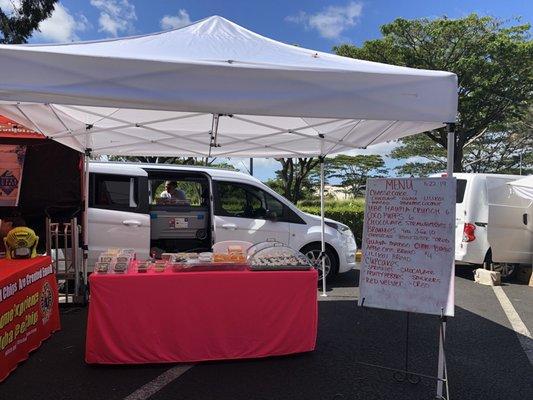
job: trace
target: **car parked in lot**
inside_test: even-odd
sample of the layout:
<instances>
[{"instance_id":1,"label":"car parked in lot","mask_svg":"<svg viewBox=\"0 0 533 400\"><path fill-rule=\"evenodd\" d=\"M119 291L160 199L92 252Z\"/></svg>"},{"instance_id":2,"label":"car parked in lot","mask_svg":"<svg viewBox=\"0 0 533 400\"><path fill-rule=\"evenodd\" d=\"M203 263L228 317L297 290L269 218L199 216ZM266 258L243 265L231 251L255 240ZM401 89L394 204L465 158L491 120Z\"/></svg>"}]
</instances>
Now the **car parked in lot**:
<instances>
[{"instance_id":1,"label":"car parked in lot","mask_svg":"<svg viewBox=\"0 0 533 400\"><path fill-rule=\"evenodd\" d=\"M158 252L197 251L208 251L213 243L228 240L241 240L257 243L264 241L279 241L306 254L314 262L321 254L321 226L319 217L302 212L296 206L252 176L238 172L214 168L156 164L92 162L90 166L89 195L89 271L100 253L110 247L134 248L141 259ZM327 275L346 272L355 267L355 253L357 249L354 235L346 225L327 219L325 229L326 250L325 254ZM170 201L167 191L169 187L179 192L176 200Z\"/></svg>"},{"instance_id":2,"label":"car parked in lot","mask_svg":"<svg viewBox=\"0 0 533 400\"><path fill-rule=\"evenodd\" d=\"M508 184L521 177L516 175L458 173L453 176L457 178L455 255L456 264L482 266L499 271L505 276L513 274L518 264L530 264L533 253L533 206L532 202L516 195Z\"/></svg>"}]
</instances>

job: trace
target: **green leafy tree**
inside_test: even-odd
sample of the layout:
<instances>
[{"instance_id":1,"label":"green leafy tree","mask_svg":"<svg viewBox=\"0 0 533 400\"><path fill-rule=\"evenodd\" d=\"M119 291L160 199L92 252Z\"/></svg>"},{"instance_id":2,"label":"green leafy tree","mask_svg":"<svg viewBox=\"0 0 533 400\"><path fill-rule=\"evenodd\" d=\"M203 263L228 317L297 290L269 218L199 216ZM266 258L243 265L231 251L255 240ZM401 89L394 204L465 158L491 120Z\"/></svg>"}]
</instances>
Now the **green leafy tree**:
<instances>
[{"instance_id":1,"label":"green leafy tree","mask_svg":"<svg viewBox=\"0 0 533 400\"><path fill-rule=\"evenodd\" d=\"M192 165L196 165L197 161L194 157L171 157L149 156L110 156L108 160L112 161L129 162L133 162L155 164L169 164Z\"/></svg>"},{"instance_id":2,"label":"green leafy tree","mask_svg":"<svg viewBox=\"0 0 533 400\"><path fill-rule=\"evenodd\" d=\"M398 159L408 159L412 160L394 168L398 175L411 176L427 176L433 173L446 171L446 149L441 146L435 145L434 141L426 135L415 135L402 139L402 145L393 149L390 154L390 157Z\"/></svg>"},{"instance_id":3,"label":"green leafy tree","mask_svg":"<svg viewBox=\"0 0 533 400\"><path fill-rule=\"evenodd\" d=\"M381 27L382 38L367 41L360 47L345 45L333 48L337 54L349 57L425 69L451 71L457 74L459 89L459 109L456 129L454 170L458 172L463 170L465 147L492 132L498 132L498 127L510 121L520 120L528 107L533 89L533 43L530 39L530 24L512 24L492 17L481 17L475 14L458 19L439 18L435 19L424 18L412 20L398 19ZM447 135L443 128L401 141L403 156L407 157L433 155L432 147L447 149ZM430 152L419 152L424 149Z\"/></svg>"},{"instance_id":4,"label":"green leafy tree","mask_svg":"<svg viewBox=\"0 0 533 400\"><path fill-rule=\"evenodd\" d=\"M319 163L319 158L276 158L276 161L280 162L282 167L276 174L277 180L270 183L271 187L295 204L300 200L308 196L313 194L313 184L310 180L310 174Z\"/></svg>"},{"instance_id":5,"label":"green leafy tree","mask_svg":"<svg viewBox=\"0 0 533 400\"><path fill-rule=\"evenodd\" d=\"M520 121L513 121L496 128L496 132L487 132L464 146L463 170L467 172L482 173L529 174L533 172L533 108L530 108ZM419 154L424 154L425 161L411 161L395 168L399 175L424 176L437 172L443 172L446 168L446 155L444 149L434 146L431 140L425 136L405 138L404 143L409 144L394 149L390 154L395 158L410 158L412 148Z\"/></svg>"},{"instance_id":6,"label":"green leafy tree","mask_svg":"<svg viewBox=\"0 0 533 400\"><path fill-rule=\"evenodd\" d=\"M486 134L481 138L475 141L470 145L465 147L465 156L464 165L468 171L482 173L490 172L495 173L520 174L529 174L533 173L533 108L532 106L522 120L509 123L501 127L503 132L490 132Z\"/></svg>"},{"instance_id":7,"label":"green leafy tree","mask_svg":"<svg viewBox=\"0 0 533 400\"><path fill-rule=\"evenodd\" d=\"M5 44L17 44L26 43L28 39L39 26L40 22L50 17L53 11L57 0L11 0L11 6L0 8L0 43Z\"/></svg>"},{"instance_id":8,"label":"green leafy tree","mask_svg":"<svg viewBox=\"0 0 533 400\"><path fill-rule=\"evenodd\" d=\"M329 177L341 179L341 185L345 187L346 192L355 196L359 196L363 194L363 188L366 184L367 178L374 177L380 177L386 174L389 170L385 167L385 163L381 155L357 155L353 156L347 155L338 155L331 160L331 172Z\"/></svg>"},{"instance_id":9,"label":"green leafy tree","mask_svg":"<svg viewBox=\"0 0 533 400\"><path fill-rule=\"evenodd\" d=\"M284 191L283 184L282 180L278 178L273 178L275 179L270 178L272 179L269 179L265 182L264 183L273 190L277 192L278 194L283 195L284 195Z\"/></svg>"},{"instance_id":10,"label":"green leafy tree","mask_svg":"<svg viewBox=\"0 0 533 400\"><path fill-rule=\"evenodd\" d=\"M420 177L424 177L437 172L441 172L445 171L446 167L446 163L434 162L407 162L395 168L397 175L402 176Z\"/></svg>"}]
</instances>

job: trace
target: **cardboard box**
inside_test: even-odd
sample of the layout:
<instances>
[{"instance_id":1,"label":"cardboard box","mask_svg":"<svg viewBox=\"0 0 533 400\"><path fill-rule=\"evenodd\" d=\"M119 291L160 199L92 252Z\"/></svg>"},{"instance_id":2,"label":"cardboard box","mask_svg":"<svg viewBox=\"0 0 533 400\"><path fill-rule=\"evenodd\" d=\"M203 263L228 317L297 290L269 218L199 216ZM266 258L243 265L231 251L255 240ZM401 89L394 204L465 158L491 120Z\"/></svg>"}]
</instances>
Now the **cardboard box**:
<instances>
[{"instance_id":1,"label":"cardboard box","mask_svg":"<svg viewBox=\"0 0 533 400\"><path fill-rule=\"evenodd\" d=\"M493 271L482 269L484 268L479 268L474 271L474 281L479 284L491 286L497 286L501 285L501 276L500 272Z\"/></svg>"}]
</instances>

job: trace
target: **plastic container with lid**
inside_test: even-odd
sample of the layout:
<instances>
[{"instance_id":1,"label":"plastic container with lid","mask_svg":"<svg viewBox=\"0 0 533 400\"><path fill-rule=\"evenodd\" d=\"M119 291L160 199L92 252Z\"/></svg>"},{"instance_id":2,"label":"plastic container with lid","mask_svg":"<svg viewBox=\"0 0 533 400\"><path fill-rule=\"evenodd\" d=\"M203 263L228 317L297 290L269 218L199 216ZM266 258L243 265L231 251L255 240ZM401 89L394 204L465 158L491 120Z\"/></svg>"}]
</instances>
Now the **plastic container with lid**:
<instances>
[{"instance_id":1,"label":"plastic container with lid","mask_svg":"<svg viewBox=\"0 0 533 400\"><path fill-rule=\"evenodd\" d=\"M307 270L312 268L310 261L305 255L280 242L261 242L249 248L248 253L247 260L251 270Z\"/></svg>"},{"instance_id":2,"label":"plastic container with lid","mask_svg":"<svg viewBox=\"0 0 533 400\"><path fill-rule=\"evenodd\" d=\"M232 252L241 251L245 254L249 248L253 245L251 242L243 241L232 240L230 241L224 241L218 242L213 245L213 253L218 253L231 254Z\"/></svg>"}]
</instances>

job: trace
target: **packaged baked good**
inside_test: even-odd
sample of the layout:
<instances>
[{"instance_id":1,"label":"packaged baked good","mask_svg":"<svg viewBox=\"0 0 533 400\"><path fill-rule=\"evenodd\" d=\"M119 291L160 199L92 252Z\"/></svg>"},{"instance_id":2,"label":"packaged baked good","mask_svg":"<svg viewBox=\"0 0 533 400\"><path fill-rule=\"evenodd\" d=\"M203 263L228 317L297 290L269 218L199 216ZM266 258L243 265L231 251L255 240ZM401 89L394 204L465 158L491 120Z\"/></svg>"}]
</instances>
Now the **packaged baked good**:
<instances>
[{"instance_id":1,"label":"packaged baked good","mask_svg":"<svg viewBox=\"0 0 533 400\"><path fill-rule=\"evenodd\" d=\"M208 263L213 262L213 253L209 252L203 252L198 255L198 259L201 263L202 262Z\"/></svg>"},{"instance_id":2,"label":"packaged baked good","mask_svg":"<svg viewBox=\"0 0 533 400\"><path fill-rule=\"evenodd\" d=\"M146 273L148 270L150 266L150 262L146 261L142 262L140 262L137 266L137 272L142 273Z\"/></svg>"},{"instance_id":3,"label":"packaged baked good","mask_svg":"<svg viewBox=\"0 0 533 400\"><path fill-rule=\"evenodd\" d=\"M98 261L101 262L111 263L115 261L115 257L114 256L107 253L104 253L100 255Z\"/></svg>"},{"instance_id":4,"label":"packaged baked good","mask_svg":"<svg viewBox=\"0 0 533 400\"><path fill-rule=\"evenodd\" d=\"M129 263L131 259L131 257L126 255L120 255L116 257L116 262L119 263Z\"/></svg>"},{"instance_id":5,"label":"packaged baked good","mask_svg":"<svg viewBox=\"0 0 533 400\"><path fill-rule=\"evenodd\" d=\"M169 264L168 265L168 269L169 268L174 272L178 272L182 271L191 267L193 265L188 265L188 263L171 263Z\"/></svg>"},{"instance_id":6,"label":"packaged baked good","mask_svg":"<svg viewBox=\"0 0 533 400\"><path fill-rule=\"evenodd\" d=\"M128 263L126 262L116 262L113 268L115 273L123 273L127 270L128 266Z\"/></svg>"},{"instance_id":7,"label":"packaged baked good","mask_svg":"<svg viewBox=\"0 0 533 400\"><path fill-rule=\"evenodd\" d=\"M161 256L161 260L166 261L172 261L175 255L175 253L162 253Z\"/></svg>"},{"instance_id":8,"label":"packaged baked good","mask_svg":"<svg viewBox=\"0 0 533 400\"><path fill-rule=\"evenodd\" d=\"M107 262L96 262L94 270L98 273L107 273L109 270L110 264Z\"/></svg>"},{"instance_id":9,"label":"packaged baked good","mask_svg":"<svg viewBox=\"0 0 533 400\"><path fill-rule=\"evenodd\" d=\"M164 272L166 268L166 261L161 260L157 260L154 264L154 271L157 272Z\"/></svg>"},{"instance_id":10,"label":"packaged baked good","mask_svg":"<svg viewBox=\"0 0 533 400\"><path fill-rule=\"evenodd\" d=\"M229 260L229 255L222 253L213 253L213 262L228 262Z\"/></svg>"},{"instance_id":11,"label":"packaged baked good","mask_svg":"<svg viewBox=\"0 0 533 400\"><path fill-rule=\"evenodd\" d=\"M233 263L246 263L246 257L243 255L245 254L234 254L230 255L230 261Z\"/></svg>"},{"instance_id":12,"label":"packaged baked good","mask_svg":"<svg viewBox=\"0 0 533 400\"><path fill-rule=\"evenodd\" d=\"M119 253L120 255L121 249L119 248L108 248L106 252L108 254L113 256L117 256Z\"/></svg>"},{"instance_id":13,"label":"packaged baked good","mask_svg":"<svg viewBox=\"0 0 533 400\"><path fill-rule=\"evenodd\" d=\"M176 263L186 263L188 260L188 254L186 253L176 253L174 256L172 261Z\"/></svg>"}]
</instances>

